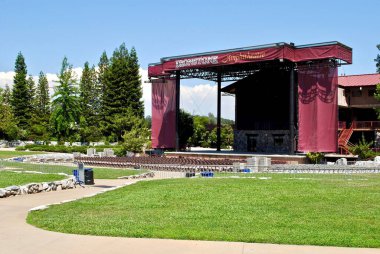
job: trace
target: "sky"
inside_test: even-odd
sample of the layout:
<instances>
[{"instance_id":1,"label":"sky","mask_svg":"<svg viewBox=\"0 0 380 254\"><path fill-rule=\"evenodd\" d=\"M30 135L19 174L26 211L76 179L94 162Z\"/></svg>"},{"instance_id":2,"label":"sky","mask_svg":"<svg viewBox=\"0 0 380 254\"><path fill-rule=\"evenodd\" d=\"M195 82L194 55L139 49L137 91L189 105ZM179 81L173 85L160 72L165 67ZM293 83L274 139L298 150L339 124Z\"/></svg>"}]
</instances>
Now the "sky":
<instances>
[{"instance_id":1,"label":"sky","mask_svg":"<svg viewBox=\"0 0 380 254\"><path fill-rule=\"evenodd\" d=\"M372 73L376 71L374 59L379 52L375 45L380 44L379 0L345 1L320 0L316 1L244 0L144 0L87 0L44 1L40 0L0 0L0 88L7 84L12 85L14 64L18 52L22 52L25 58L29 74L36 77L40 71L48 74L49 82L54 86L55 74L59 71L63 57L66 56L80 76L81 68L86 61L96 66L103 51L110 55L123 41L128 48L135 47L138 55L142 80L146 80L148 64L158 62L163 57L258 45L277 42L292 42L298 45L331 41L338 41L353 48L353 64L340 67L339 74L355 74ZM181 80L181 107L193 114L206 115L210 112L216 115L216 83L202 80ZM222 117L234 119L234 97L222 96ZM142 82L146 115L151 115L150 84Z\"/></svg>"}]
</instances>

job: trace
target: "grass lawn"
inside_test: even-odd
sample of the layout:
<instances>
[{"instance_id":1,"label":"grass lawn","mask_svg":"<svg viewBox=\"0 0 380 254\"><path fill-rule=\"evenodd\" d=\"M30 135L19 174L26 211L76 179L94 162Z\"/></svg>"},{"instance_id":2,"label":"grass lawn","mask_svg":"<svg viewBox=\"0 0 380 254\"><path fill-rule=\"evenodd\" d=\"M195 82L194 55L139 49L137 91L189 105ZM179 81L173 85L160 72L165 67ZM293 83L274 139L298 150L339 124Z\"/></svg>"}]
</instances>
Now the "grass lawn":
<instances>
[{"instance_id":1,"label":"grass lawn","mask_svg":"<svg viewBox=\"0 0 380 254\"><path fill-rule=\"evenodd\" d=\"M65 173L71 175L73 170L78 167L74 166L53 165L41 164L23 163L17 162L13 162L3 161L2 164L3 166L10 167L15 170L37 171L47 173ZM99 168L88 166L85 168L93 168L94 176L95 179L115 179L118 177L144 173L148 171L141 170L127 169L103 168ZM1 166L1 161L0 164Z\"/></svg>"},{"instance_id":2,"label":"grass lawn","mask_svg":"<svg viewBox=\"0 0 380 254\"><path fill-rule=\"evenodd\" d=\"M36 152L20 151L0 151L0 159L4 159L9 158L21 156L31 155L38 154L44 154L44 152Z\"/></svg>"},{"instance_id":3,"label":"grass lawn","mask_svg":"<svg viewBox=\"0 0 380 254\"><path fill-rule=\"evenodd\" d=\"M34 183L47 182L61 180L65 178L65 177L60 175L54 174L36 174L22 173L18 173L6 171L0 171L0 188L9 187L7 186L16 185L23 185L29 183Z\"/></svg>"},{"instance_id":4,"label":"grass lawn","mask_svg":"<svg viewBox=\"0 0 380 254\"><path fill-rule=\"evenodd\" d=\"M286 244L370 247L380 247L380 175L355 176L352 180L350 176L334 175L300 175L296 177L285 174L271 174L272 179L246 178L212 178L176 179L144 181L93 197L59 205L52 206L46 210L30 212L27 219L29 223L48 230L79 234L136 237L232 241L249 242L281 243Z\"/></svg>"}]
</instances>

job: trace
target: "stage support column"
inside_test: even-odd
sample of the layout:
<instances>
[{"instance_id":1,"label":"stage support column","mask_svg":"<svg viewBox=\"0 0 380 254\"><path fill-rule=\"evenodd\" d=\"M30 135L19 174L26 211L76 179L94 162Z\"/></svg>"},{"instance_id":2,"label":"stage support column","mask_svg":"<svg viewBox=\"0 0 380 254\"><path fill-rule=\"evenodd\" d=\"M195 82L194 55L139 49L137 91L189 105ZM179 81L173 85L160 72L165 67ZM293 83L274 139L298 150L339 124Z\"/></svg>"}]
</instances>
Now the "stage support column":
<instances>
[{"instance_id":1,"label":"stage support column","mask_svg":"<svg viewBox=\"0 0 380 254\"><path fill-rule=\"evenodd\" d=\"M221 73L222 72L218 71L217 78L217 151L220 151L221 149Z\"/></svg>"},{"instance_id":2,"label":"stage support column","mask_svg":"<svg viewBox=\"0 0 380 254\"><path fill-rule=\"evenodd\" d=\"M175 97L176 105L176 115L175 138L176 138L175 147L176 151L178 151L180 150L179 133L179 126L180 118L179 120L180 112L180 71L177 70L176 73L176 99Z\"/></svg>"},{"instance_id":3,"label":"stage support column","mask_svg":"<svg viewBox=\"0 0 380 254\"><path fill-rule=\"evenodd\" d=\"M290 137L289 150L289 154L294 154L294 142L295 132L294 125L295 101L295 81L294 74L295 76L294 66L295 68L294 64L291 64L290 75L290 90L289 95L290 99L289 108L289 133Z\"/></svg>"}]
</instances>

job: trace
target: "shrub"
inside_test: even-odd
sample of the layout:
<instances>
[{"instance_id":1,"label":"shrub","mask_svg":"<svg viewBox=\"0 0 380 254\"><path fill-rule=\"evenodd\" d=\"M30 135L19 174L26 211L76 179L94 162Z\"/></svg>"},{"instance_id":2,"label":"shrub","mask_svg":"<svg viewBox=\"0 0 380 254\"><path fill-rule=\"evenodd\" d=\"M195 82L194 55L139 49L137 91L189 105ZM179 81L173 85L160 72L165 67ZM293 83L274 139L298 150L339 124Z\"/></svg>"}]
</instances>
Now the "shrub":
<instances>
[{"instance_id":1,"label":"shrub","mask_svg":"<svg viewBox=\"0 0 380 254\"><path fill-rule=\"evenodd\" d=\"M308 159L309 159L311 163L317 164L321 162L324 157L324 154L320 152L308 152L306 155Z\"/></svg>"},{"instance_id":2,"label":"shrub","mask_svg":"<svg viewBox=\"0 0 380 254\"><path fill-rule=\"evenodd\" d=\"M361 140L358 141L360 142L349 149L349 150L352 154L357 155L358 155L359 158L364 160L372 158L376 156L376 153L370 149L373 144L373 141L369 142L366 141L363 135Z\"/></svg>"},{"instance_id":3,"label":"shrub","mask_svg":"<svg viewBox=\"0 0 380 254\"><path fill-rule=\"evenodd\" d=\"M20 146L16 148L16 150L21 151L29 150L30 151L43 151L48 152L67 153L71 153L76 152L83 153L85 154L90 146L70 146L58 145L54 146L46 145L41 145L29 144L31 145ZM112 148L116 150L121 148L121 146L109 146L103 145L105 146L97 146L93 147L96 148L97 152L102 152L106 148Z\"/></svg>"}]
</instances>

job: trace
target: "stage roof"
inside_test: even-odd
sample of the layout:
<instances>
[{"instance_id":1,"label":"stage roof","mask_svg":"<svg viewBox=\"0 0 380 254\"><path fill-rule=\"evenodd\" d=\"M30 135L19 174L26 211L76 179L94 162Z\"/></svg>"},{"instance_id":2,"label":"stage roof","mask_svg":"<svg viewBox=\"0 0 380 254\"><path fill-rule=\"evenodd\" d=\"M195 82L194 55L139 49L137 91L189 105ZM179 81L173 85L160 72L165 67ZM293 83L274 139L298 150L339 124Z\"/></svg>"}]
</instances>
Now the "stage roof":
<instances>
[{"instance_id":1,"label":"stage roof","mask_svg":"<svg viewBox=\"0 0 380 254\"><path fill-rule=\"evenodd\" d=\"M352 64L352 49L349 47L337 41L328 42L295 46L296 45L282 42L256 46L208 52L168 57L161 58L160 63L150 64L148 68L148 74L149 78L173 77L176 71L180 71L180 78L199 78L209 80L216 80L217 73L221 73L222 77L222 81L230 81L240 79L253 73L263 67L276 65L283 66L289 63L295 63L300 64L326 60L330 60L334 61L338 64Z\"/></svg>"}]
</instances>

